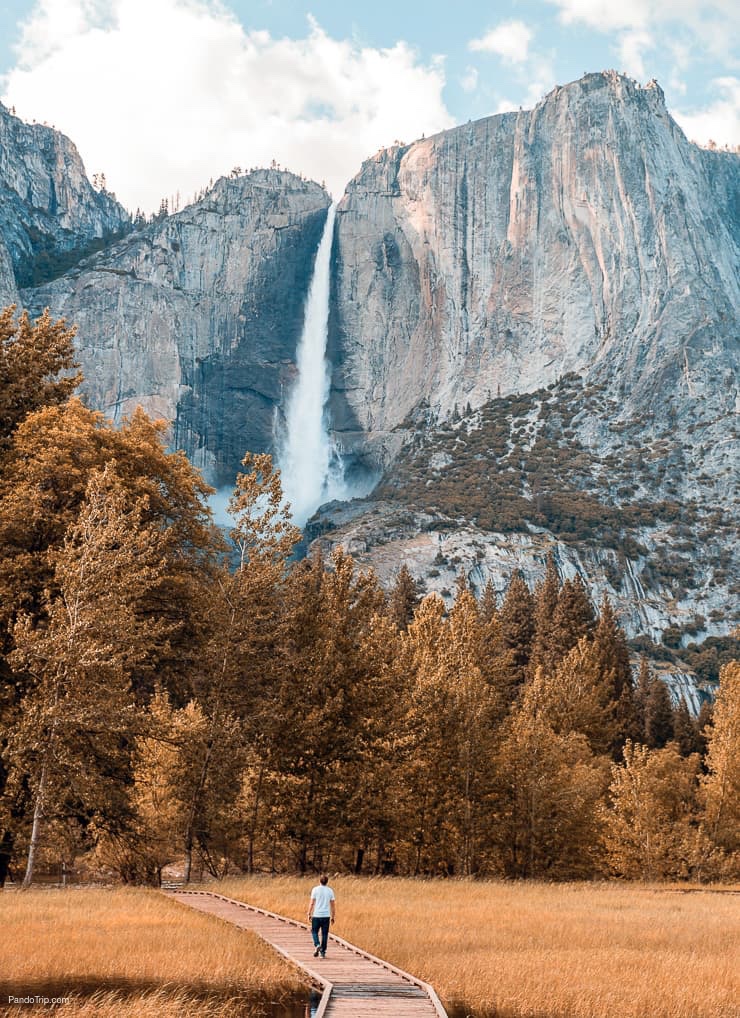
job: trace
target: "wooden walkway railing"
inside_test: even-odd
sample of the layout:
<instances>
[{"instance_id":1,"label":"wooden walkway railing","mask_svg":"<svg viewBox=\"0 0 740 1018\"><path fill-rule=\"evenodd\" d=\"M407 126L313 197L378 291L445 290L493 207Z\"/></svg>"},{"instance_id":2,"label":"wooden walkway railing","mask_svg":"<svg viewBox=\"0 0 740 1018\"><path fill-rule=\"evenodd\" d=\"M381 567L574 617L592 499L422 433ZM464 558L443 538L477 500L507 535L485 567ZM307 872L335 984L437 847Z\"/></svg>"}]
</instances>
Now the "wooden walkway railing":
<instances>
[{"instance_id":1,"label":"wooden walkway railing","mask_svg":"<svg viewBox=\"0 0 740 1018\"><path fill-rule=\"evenodd\" d=\"M310 931L306 924L211 892L174 890L165 893L186 905L219 917L241 928L253 931L291 962L307 973L313 985L322 991L315 1018L448 1018L433 988L421 980L331 934L326 959L314 958Z\"/></svg>"}]
</instances>

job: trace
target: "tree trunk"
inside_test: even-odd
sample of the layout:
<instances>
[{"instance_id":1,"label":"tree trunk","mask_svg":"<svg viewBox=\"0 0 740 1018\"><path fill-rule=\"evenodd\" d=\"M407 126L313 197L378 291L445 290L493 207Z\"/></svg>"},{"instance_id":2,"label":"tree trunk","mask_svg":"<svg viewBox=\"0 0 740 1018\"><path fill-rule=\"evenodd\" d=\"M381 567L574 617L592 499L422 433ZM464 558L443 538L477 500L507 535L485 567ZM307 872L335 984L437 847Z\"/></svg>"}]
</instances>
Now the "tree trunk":
<instances>
[{"instance_id":1,"label":"tree trunk","mask_svg":"<svg viewBox=\"0 0 740 1018\"><path fill-rule=\"evenodd\" d=\"M355 875L361 875L362 869L365 852L364 848L357 848L356 852L356 856L354 870Z\"/></svg>"},{"instance_id":2,"label":"tree trunk","mask_svg":"<svg viewBox=\"0 0 740 1018\"><path fill-rule=\"evenodd\" d=\"M32 829L28 853L26 871L22 882L21 889L28 889L33 879L36 854L40 838L47 779L47 762L44 758L34 810Z\"/></svg>"}]
</instances>

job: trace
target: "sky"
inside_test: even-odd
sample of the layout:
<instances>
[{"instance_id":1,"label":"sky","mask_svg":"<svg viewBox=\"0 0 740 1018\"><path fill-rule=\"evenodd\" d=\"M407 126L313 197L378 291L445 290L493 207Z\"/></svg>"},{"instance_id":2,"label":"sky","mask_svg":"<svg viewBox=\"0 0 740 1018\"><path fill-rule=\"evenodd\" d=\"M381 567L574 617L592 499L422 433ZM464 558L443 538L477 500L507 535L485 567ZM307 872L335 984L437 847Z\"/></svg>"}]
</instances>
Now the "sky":
<instances>
[{"instance_id":1,"label":"sky","mask_svg":"<svg viewBox=\"0 0 740 1018\"><path fill-rule=\"evenodd\" d=\"M213 178L273 162L326 184L337 198L366 157L397 141L408 142L462 122L518 108L530 108L552 88L578 78L585 72L614 68L644 83L655 77L665 91L668 108L691 140L734 146L740 143L740 4L735 0L445 0L154 0L6 0L0 8L0 98L22 118L50 124L68 135L79 148L89 176L104 172L108 187L129 210L156 211L163 197L185 204Z\"/></svg>"}]
</instances>

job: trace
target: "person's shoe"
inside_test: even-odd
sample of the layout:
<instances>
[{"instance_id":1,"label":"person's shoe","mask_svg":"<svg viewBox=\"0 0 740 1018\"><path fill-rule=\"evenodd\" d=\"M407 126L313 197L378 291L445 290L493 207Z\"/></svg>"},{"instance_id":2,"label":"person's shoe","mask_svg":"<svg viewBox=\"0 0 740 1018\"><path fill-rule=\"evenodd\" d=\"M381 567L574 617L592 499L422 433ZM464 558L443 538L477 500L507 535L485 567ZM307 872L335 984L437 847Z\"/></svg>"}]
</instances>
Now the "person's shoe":
<instances>
[{"instance_id":1,"label":"person's shoe","mask_svg":"<svg viewBox=\"0 0 740 1018\"><path fill-rule=\"evenodd\" d=\"M320 950L319 946L316 946L314 950L313 955L314 957L318 957L320 952Z\"/></svg>"},{"instance_id":2,"label":"person's shoe","mask_svg":"<svg viewBox=\"0 0 740 1018\"><path fill-rule=\"evenodd\" d=\"M324 958L326 957L326 952L322 951L321 953L321 957Z\"/></svg>"}]
</instances>

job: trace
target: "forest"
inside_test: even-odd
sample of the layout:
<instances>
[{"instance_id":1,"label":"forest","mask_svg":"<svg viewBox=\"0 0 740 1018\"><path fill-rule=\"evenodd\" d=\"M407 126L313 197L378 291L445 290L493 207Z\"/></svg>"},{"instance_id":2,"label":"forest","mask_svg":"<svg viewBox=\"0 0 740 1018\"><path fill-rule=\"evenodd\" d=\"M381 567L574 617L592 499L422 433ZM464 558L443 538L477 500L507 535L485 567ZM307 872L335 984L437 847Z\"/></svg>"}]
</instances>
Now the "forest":
<instances>
[{"instance_id":1,"label":"forest","mask_svg":"<svg viewBox=\"0 0 740 1018\"><path fill-rule=\"evenodd\" d=\"M551 559L543 581L532 591L516 573L502 598L490 586L477 598L461 575L451 607L424 591L402 563L390 591L339 550L329 561L294 554L301 534L292 524L270 456L246 452L231 503L234 526L228 538L214 523L207 503L211 490L183 453L167 451L165 424L138 410L118 429L74 394L82 381L74 363L74 329L46 314L35 322L11 307L0 313L0 883L10 877L25 884L78 862L128 883L159 883L164 866L183 858L186 881L201 873L332 871L388 875L483 876L561 880L612 876L629 879L733 880L740 870L740 662L723 666L716 702L694 719L643 660L636 669L610 601L593 606L579 577L562 582Z\"/></svg>"}]
</instances>

